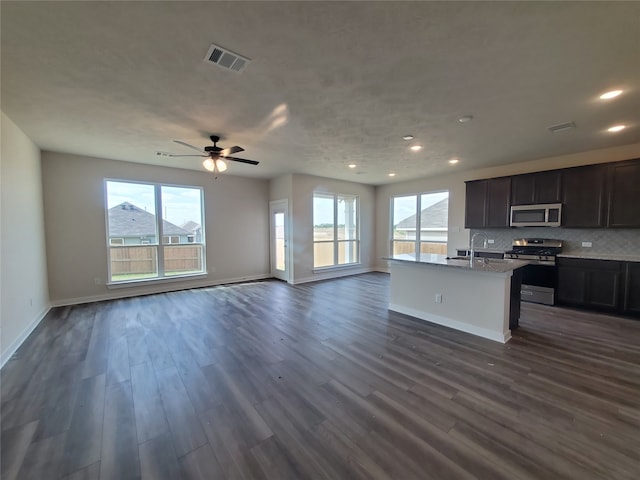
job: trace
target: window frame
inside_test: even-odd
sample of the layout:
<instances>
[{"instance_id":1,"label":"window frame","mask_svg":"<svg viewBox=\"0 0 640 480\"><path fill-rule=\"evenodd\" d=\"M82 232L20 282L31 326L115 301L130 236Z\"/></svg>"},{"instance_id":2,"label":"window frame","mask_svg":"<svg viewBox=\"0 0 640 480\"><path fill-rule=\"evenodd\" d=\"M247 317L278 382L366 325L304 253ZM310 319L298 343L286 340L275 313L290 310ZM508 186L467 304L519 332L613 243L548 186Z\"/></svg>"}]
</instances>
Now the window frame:
<instances>
[{"instance_id":1,"label":"window frame","mask_svg":"<svg viewBox=\"0 0 640 480\"><path fill-rule=\"evenodd\" d=\"M205 232L205 194L204 187L197 185L184 185L169 183L141 181L117 178L104 178L103 184L106 237L107 279L106 288L118 288L143 284L193 280L197 278L206 278L207 272ZM156 222L156 243L152 243L148 240L141 240L140 245L156 247L156 263L157 275L153 277L123 280L112 280L110 249L114 246L110 244L109 231L109 196L107 186L108 182L113 182L152 186L154 190L154 202ZM163 243L164 234L163 230L164 216L162 206L162 187L172 187L190 189L196 189L200 191L201 231L201 241L197 242L187 243L183 244ZM167 275L165 271L165 261L164 248L177 245L201 245L202 270L194 273ZM127 247L126 242L121 245L114 245L118 247Z\"/></svg>"},{"instance_id":2,"label":"window frame","mask_svg":"<svg viewBox=\"0 0 640 480\"><path fill-rule=\"evenodd\" d=\"M352 194L345 194L320 191L314 191L312 197L312 219L313 271L325 271L334 269L347 268L361 264L360 233L360 196ZM315 213L314 202L316 196L328 198L332 198L333 202L333 240L315 240L314 236L315 232L315 227L313 219ZM349 198L355 200L355 220L356 226L355 233L356 239L346 239L340 240L338 237L338 207L340 198ZM315 245L325 243L333 244L333 265L316 266ZM354 241L356 245L357 258L354 262L346 263L339 263L339 249L341 243L349 243Z\"/></svg>"},{"instance_id":3,"label":"window frame","mask_svg":"<svg viewBox=\"0 0 640 480\"><path fill-rule=\"evenodd\" d=\"M449 190L438 190L434 191L425 191L417 193L409 193L390 196L390 213L389 217L390 223L389 227L390 237L389 245L390 251L390 255L393 256L395 251L395 242L409 242L413 241L414 245L414 254L422 252L422 243L440 243L438 242L429 242L422 239L422 196L427 195L443 193L447 193L447 202L449 202L450 196ZM394 238L394 228L395 220L394 216L395 210L395 198L416 197L416 208L415 212L416 218L416 226L415 239L402 240ZM447 221L447 239L444 244L448 250L449 239L448 230L448 218Z\"/></svg>"}]
</instances>

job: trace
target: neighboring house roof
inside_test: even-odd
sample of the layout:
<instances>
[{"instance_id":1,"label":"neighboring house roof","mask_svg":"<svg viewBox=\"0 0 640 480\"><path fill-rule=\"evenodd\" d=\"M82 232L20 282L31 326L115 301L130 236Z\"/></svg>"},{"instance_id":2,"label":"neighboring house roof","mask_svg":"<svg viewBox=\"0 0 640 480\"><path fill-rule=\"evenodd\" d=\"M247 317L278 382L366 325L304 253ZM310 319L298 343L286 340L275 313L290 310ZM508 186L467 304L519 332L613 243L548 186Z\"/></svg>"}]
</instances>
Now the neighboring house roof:
<instances>
[{"instance_id":1,"label":"neighboring house roof","mask_svg":"<svg viewBox=\"0 0 640 480\"><path fill-rule=\"evenodd\" d=\"M448 199L444 199L422 210L421 215L421 229L447 228L448 224ZM399 229L416 229L416 215L414 214L399 222L395 227Z\"/></svg>"},{"instance_id":2,"label":"neighboring house roof","mask_svg":"<svg viewBox=\"0 0 640 480\"><path fill-rule=\"evenodd\" d=\"M193 221L189 221L180 226L180 227L185 230L192 233L195 232L201 228L201 225Z\"/></svg>"},{"instance_id":3,"label":"neighboring house roof","mask_svg":"<svg viewBox=\"0 0 640 480\"><path fill-rule=\"evenodd\" d=\"M124 202L109 209L108 213L109 217L109 237L151 236L156 235L156 220L154 215L128 202ZM163 220L163 235L187 235L191 233L170 222Z\"/></svg>"}]
</instances>

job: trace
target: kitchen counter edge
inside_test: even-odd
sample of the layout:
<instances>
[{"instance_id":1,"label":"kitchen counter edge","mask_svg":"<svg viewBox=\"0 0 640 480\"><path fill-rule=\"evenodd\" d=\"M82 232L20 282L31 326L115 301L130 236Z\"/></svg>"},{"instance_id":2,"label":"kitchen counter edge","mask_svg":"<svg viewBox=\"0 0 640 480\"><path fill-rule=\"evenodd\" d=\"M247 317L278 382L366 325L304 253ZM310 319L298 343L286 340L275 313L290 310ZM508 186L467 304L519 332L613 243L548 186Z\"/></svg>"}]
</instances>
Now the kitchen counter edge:
<instances>
[{"instance_id":1,"label":"kitchen counter edge","mask_svg":"<svg viewBox=\"0 0 640 480\"><path fill-rule=\"evenodd\" d=\"M615 261L636 262L640 262L640 255L609 254L595 253L590 253L564 252L557 255L558 258L590 259L596 260Z\"/></svg>"},{"instance_id":2,"label":"kitchen counter edge","mask_svg":"<svg viewBox=\"0 0 640 480\"><path fill-rule=\"evenodd\" d=\"M475 260L472 266L468 260L463 260L449 259L446 255L432 254L421 254L418 259L410 255L404 254L391 257L383 257L384 260L416 264L430 265L442 267L450 267L472 271L503 274L511 272L530 263L524 260L517 260L487 259L486 263L482 260Z\"/></svg>"}]
</instances>

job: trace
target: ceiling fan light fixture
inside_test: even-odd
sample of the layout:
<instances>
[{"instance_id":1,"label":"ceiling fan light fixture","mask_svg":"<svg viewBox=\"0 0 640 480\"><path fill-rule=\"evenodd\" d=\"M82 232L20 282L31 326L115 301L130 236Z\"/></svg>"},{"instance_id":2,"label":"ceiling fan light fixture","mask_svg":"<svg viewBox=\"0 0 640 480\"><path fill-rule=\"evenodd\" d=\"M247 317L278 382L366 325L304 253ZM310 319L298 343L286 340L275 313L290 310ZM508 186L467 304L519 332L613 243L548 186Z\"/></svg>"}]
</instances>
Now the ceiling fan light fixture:
<instances>
[{"instance_id":1,"label":"ceiling fan light fixture","mask_svg":"<svg viewBox=\"0 0 640 480\"><path fill-rule=\"evenodd\" d=\"M225 163L222 159L219 159L215 160L215 166L218 172L223 172L227 170L227 168L226 161Z\"/></svg>"},{"instance_id":2,"label":"ceiling fan light fixture","mask_svg":"<svg viewBox=\"0 0 640 480\"><path fill-rule=\"evenodd\" d=\"M215 165L214 161L210 158L208 158L203 161L203 167L207 170L211 172L213 172L215 169Z\"/></svg>"}]
</instances>

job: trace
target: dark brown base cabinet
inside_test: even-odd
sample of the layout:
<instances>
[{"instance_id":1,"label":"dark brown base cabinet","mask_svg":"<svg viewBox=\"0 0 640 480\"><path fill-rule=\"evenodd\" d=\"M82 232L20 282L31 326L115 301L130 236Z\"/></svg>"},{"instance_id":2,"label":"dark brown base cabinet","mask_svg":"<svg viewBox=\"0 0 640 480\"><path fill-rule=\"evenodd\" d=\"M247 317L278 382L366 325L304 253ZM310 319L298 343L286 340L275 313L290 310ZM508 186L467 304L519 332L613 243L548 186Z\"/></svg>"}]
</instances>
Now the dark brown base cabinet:
<instances>
[{"instance_id":1,"label":"dark brown base cabinet","mask_svg":"<svg viewBox=\"0 0 640 480\"><path fill-rule=\"evenodd\" d=\"M628 314L640 316L640 262L630 262L626 264L625 275L625 283L623 305L623 311Z\"/></svg>"},{"instance_id":2,"label":"dark brown base cabinet","mask_svg":"<svg viewBox=\"0 0 640 480\"><path fill-rule=\"evenodd\" d=\"M558 258L557 304L579 307L628 315L640 315L640 263L602 260L584 259Z\"/></svg>"}]
</instances>

